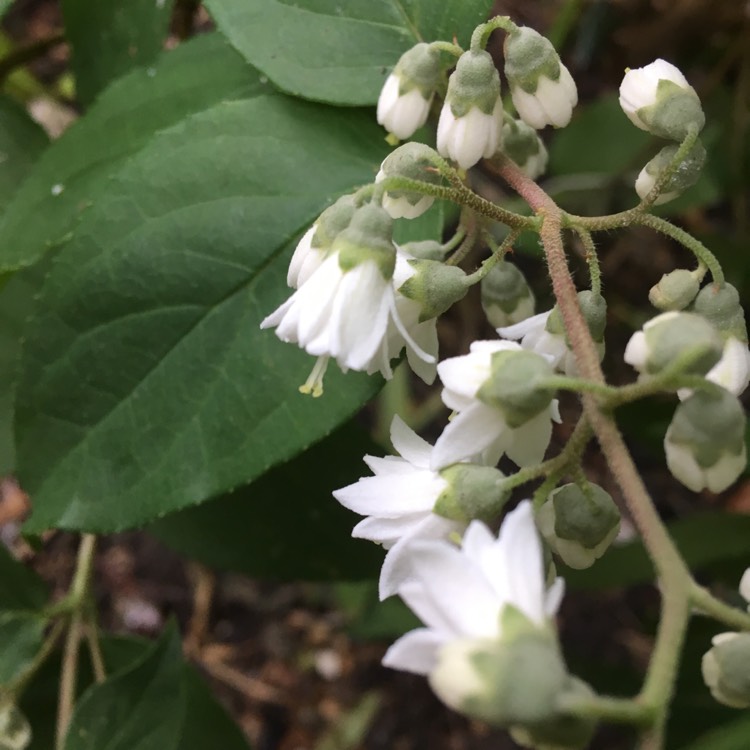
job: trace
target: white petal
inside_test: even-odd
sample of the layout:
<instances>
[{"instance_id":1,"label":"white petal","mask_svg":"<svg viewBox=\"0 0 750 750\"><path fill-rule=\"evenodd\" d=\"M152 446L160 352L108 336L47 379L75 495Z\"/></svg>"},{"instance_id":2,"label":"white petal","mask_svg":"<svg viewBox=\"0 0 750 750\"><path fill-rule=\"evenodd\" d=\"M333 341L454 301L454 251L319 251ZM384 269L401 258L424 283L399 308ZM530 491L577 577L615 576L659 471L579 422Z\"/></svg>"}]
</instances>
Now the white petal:
<instances>
[{"instance_id":1,"label":"white petal","mask_svg":"<svg viewBox=\"0 0 750 750\"><path fill-rule=\"evenodd\" d=\"M434 668L437 663L437 651L447 641L447 637L427 628L422 628L410 632L398 639L387 651L382 661L383 665L387 667L427 676Z\"/></svg>"},{"instance_id":2,"label":"white petal","mask_svg":"<svg viewBox=\"0 0 750 750\"><path fill-rule=\"evenodd\" d=\"M511 90L512 101L521 119L529 126L537 130L543 129L548 124L546 114L536 96L525 91L519 86L513 86Z\"/></svg>"},{"instance_id":3,"label":"white petal","mask_svg":"<svg viewBox=\"0 0 750 750\"><path fill-rule=\"evenodd\" d=\"M548 410L545 410L519 427L514 429L506 451L509 458L521 467L533 465L541 462L548 447L552 432L552 424Z\"/></svg>"},{"instance_id":4,"label":"white petal","mask_svg":"<svg viewBox=\"0 0 750 750\"><path fill-rule=\"evenodd\" d=\"M404 474L411 474L414 470L414 466L407 461L398 456L390 456L378 457L366 455L362 459L376 476L382 476Z\"/></svg>"},{"instance_id":5,"label":"white petal","mask_svg":"<svg viewBox=\"0 0 750 750\"><path fill-rule=\"evenodd\" d=\"M498 437L507 432L508 428L500 411L477 401L459 414L448 424L434 446L431 461L432 468L438 470L463 460L477 455L490 446Z\"/></svg>"},{"instance_id":6,"label":"white petal","mask_svg":"<svg viewBox=\"0 0 750 750\"><path fill-rule=\"evenodd\" d=\"M545 76L539 78L537 89L535 94L544 111L547 123L557 128L564 127L570 122L573 104L570 99L567 87L559 81L553 81Z\"/></svg>"},{"instance_id":7,"label":"white petal","mask_svg":"<svg viewBox=\"0 0 750 750\"><path fill-rule=\"evenodd\" d=\"M398 99L400 83L397 76L391 73L387 78L380 93L377 106L377 122L382 125L385 125L386 119Z\"/></svg>"},{"instance_id":8,"label":"white petal","mask_svg":"<svg viewBox=\"0 0 750 750\"><path fill-rule=\"evenodd\" d=\"M544 606L544 612L547 618L553 618L558 610L565 592L565 584L564 579L558 577L548 589L545 597Z\"/></svg>"},{"instance_id":9,"label":"white petal","mask_svg":"<svg viewBox=\"0 0 750 750\"><path fill-rule=\"evenodd\" d=\"M390 430L390 436L391 442L398 453L417 468L429 468L432 446L413 431L406 424L397 414L393 419Z\"/></svg>"},{"instance_id":10,"label":"white petal","mask_svg":"<svg viewBox=\"0 0 750 750\"><path fill-rule=\"evenodd\" d=\"M314 223L305 233L299 241L296 247L289 266L287 277L287 285L293 288L297 288L300 284L299 278L300 272L304 262L312 251L311 243L314 235L317 229L317 223Z\"/></svg>"},{"instance_id":11,"label":"white petal","mask_svg":"<svg viewBox=\"0 0 750 750\"><path fill-rule=\"evenodd\" d=\"M738 397L747 387L750 380L750 352L746 344L731 335L725 343L720 361L707 373L706 378L721 386Z\"/></svg>"},{"instance_id":12,"label":"white petal","mask_svg":"<svg viewBox=\"0 0 750 750\"><path fill-rule=\"evenodd\" d=\"M626 346L623 357L625 362L629 364L639 371L644 367L648 354L648 347L646 341L645 335L642 331L638 331L633 334Z\"/></svg>"},{"instance_id":13,"label":"white petal","mask_svg":"<svg viewBox=\"0 0 750 750\"><path fill-rule=\"evenodd\" d=\"M434 358L434 362L427 362L416 354L412 347L407 344L406 349L407 361L413 372L430 386L435 380L437 375L437 361L439 345L435 318L419 324L411 330L413 340L418 344L420 348Z\"/></svg>"},{"instance_id":14,"label":"white petal","mask_svg":"<svg viewBox=\"0 0 750 750\"><path fill-rule=\"evenodd\" d=\"M712 466L705 470L706 483L707 487L711 492L718 493L723 491L729 487L739 477L746 467L747 462L744 445L742 451L739 455L734 455L730 453L724 453L718 461Z\"/></svg>"},{"instance_id":15,"label":"white petal","mask_svg":"<svg viewBox=\"0 0 750 750\"><path fill-rule=\"evenodd\" d=\"M418 128L424 124L427 118L432 98L426 100L418 88L414 88L408 92L399 96L392 106L384 123L389 131L402 140L410 138Z\"/></svg>"},{"instance_id":16,"label":"white petal","mask_svg":"<svg viewBox=\"0 0 750 750\"><path fill-rule=\"evenodd\" d=\"M398 543L403 538L413 535L425 518L424 511L410 515L403 515L396 518L387 518L367 517L356 525L352 532L352 537L366 539L381 544L387 549Z\"/></svg>"},{"instance_id":17,"label":"white petal","mask_svg":"<svg viewBox=\"0 0 750 750\"><path fill-rule=\"evenodd\" d=\"M480 160L487 149L488 141L492 136L493 130L498 127L494 116L486 114L476 107L472 107L463 117L459 118L453 136L452 145L453 159L464 169L469 169Z\"/></svg>"},{"instance_id":18,"label":"white petal","mask_svg":"<svg viewBox=\"0 0 750 750\"><path fill-rule=\"evenodd\" d=\"M741 595L746 601L750 603L750 566L744 572L739 585L739 591Z\"/></svg>"},{"instance_id":19,"label":"white petal","mask_svg":"<svg viewBox=\"0 0 750 750\"><path fill-rule=\"evenodd\" d=\"M456 119L451 110L450 105L444 104L440 114L437 132L437 149L440 154L447 158L452 158L450 150L453 136L453 132L456 125Z\"/></svg>"},{"instance_id":20,"label":"white petal","mask_svg":"<svg viewBox=\"0 0 750 750\"><path fill-rule=\"evenodd\" d=\"M533 316L511 326L503 327L497 329L497 334L504 338L515 340L520 340L533 331L543 330L552 311L547 311Z\"/></svg>"},{"instance_id":21,"label":"white petal","mask_svg":"<svg viewBox=\"0 0 750 750\"><path fill-rule=\"evenodd\" d=\"M700 492L706 485L706 477L704 471L698 464L691 452L682 445L674 443L670 440L670 431L668 431L665 438L664 445L667 465L671 474L685 486L695 492Z\"/></svg>"}]
</instances>

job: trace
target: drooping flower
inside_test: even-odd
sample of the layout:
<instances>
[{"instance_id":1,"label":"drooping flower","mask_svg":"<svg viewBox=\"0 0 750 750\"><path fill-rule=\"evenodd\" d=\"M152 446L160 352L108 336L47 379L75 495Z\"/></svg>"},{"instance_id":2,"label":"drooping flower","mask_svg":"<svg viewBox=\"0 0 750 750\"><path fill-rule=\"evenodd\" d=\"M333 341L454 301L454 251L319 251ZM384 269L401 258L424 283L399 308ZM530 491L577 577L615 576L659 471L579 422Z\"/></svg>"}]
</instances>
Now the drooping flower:
<instances>
[{"instance_id":1,"label":"drooping flower","mask_svg":"<svg viewBox=\"0 0 750 750\"><path fill-rule=\"evenodd\" d=\"M533 625L544 628L558 609L563 593L563 580L559 579L547 590L540 543L535 526L530 501L525 501L506 516L497 539L481 521L473 521L466 531L461 548L440 540L415 540L409 549L412 575L401 583L397 592L426 626L407 633L390 646L383 660L385 666L429 676L438 664L441 650L462 639L502 639L502 615L509 606L521 613Z\"/></svg>"},{"instance_id":2,"label":"drooping flower","mask_svg":"<svg viewBox=\"0 0 750 750\"><path fill-rule=\"evenodd\" d=\"M392 219L379 205L367 204L356 211L348 227L338 234L326 258L294 294L261 323L261 328L276 327L276 334L283 341L297 344L310 354L320 358L310 378L301 390L318 395L322 394L322 379L328 358L334 358L345 373L348 369L371 372L380 371L386 379L392 376L388 338L389 329L393 324L405 339L427 360L433 359L411 340L399 317L392 281L397 252L392 241Z\"/></svg>"},{"instance_id":3,"label":"drooping flower","mask_svg":"<svg viewBox=\"0 0 750 750\"><path fill-rule=\"evenodd\" d=\"M698 181L707 155L702 143L698 140L693 147L676 168L652 204L660 205L673 200ZM678 147L675 143L661 149L657 155L649 161L639 174L635 183L635 191L641 199L645 200L655 186L658 179L663 170L670 164L676 155Z\"/></svg>"},{"instance_id":4,"label":"drooping flower","mask_svg":"<svg viewBox=\"0 0 750 750\"><path fill-rule=\"evenodd\" d=\"M735 396L741 395L746 389L750 381L750 351L747 345L733 336L729 336L724 343L721 359L706 373L705 378L724 388ZM683 400L692 393L692 389L679 389L678 396Z\"/></svg>"},{"instance_id":5,"label":"drooping flower","mask_svg":"<svg viewBox=\"0 0 750 750\"><path fill-rule=\"evenodd\" d=\"M548 154L547 149L534 128L523 120L506 119L502 132L503 152L509 157L514 160L521 170L530 178L534 180L543 175L547 168L548 160Z\"/></svg>"},{"instance_id":6,"label":"drooping flower","mask_svg":"<svg viewBox=\"0 0 750 750\"><path fill-rule=\"evenodd\" d=\"M546 359L531 352L524 352L518 344L506 341L478 341L472 343L469 354L448 359L438 364L438 373L443 383L442 399L447 406L457 412L436 442L432 457L432 468L439 468L467 459L492 466L505 454L520 466L541 462L551 437L551 420L560 421L557 403L550 390L543 385L543 380L552 373L552 368Z\"/></svg>"},{"instance_id":7,"label":"drooping flower","mask_svg":"<svg viewBox=\"0 0 750 750\"><path fill-rule=\"evenodd\" d=\"M391 425L391 442L399 455L383 457L364 456L365 462L375 476L363 478L351 485L334 491L333 495L344 507L368 517L355 526L352 536L373 540L388 550L381 572L379 588L381 599L392 595L410 572L409 549L415 539L445 538L463 532L466 526L465 517L456 506L456 497L478 509L488 503L499 509L507 495L500 485L503 475L497 470L463 464L454 470L449 469L439 472L429 468L433 448L396 416ZM446 507L454 511L451 518L437 513Z\"/></svg>"},{"instance_id":8,"label":"drooping flower","mask_svg":"<svg viewBox=\"0 0 750 750\"><path fill-rule=\"evenodd\" d=\"M472 167L483 157L488 158L494 155L501 144L503 113L499 75L489 54L483 50L470 50L461 56L450 79L445 101L440 116L437 135L437 147L440 154L451 159L464 169Z\"/></svg>"},{"instance_id":9,"label":"drooping flower","mask_svg":"<svg viewBox=\"0 0 750 750\"><path fill-rule=\"evenodd\" d=\"M534 294L522 273L514 264L506 261L499 261L481 281L481 303L488 320L493 327L497 328L514 325L534 315L535 301Z\"/></svg>"},{"instance_id":10,"label":"drooping flower","mask_svg":"<svg viewBox=\"0 0 750 750\"><path fill-rule=\"evenodd\" d=\"M750 633L724 632L712 637L712 647L703 657L701 666L704 681L717 701L732 708L743 709L750 708Z\"/></svg>"}]
</instances>

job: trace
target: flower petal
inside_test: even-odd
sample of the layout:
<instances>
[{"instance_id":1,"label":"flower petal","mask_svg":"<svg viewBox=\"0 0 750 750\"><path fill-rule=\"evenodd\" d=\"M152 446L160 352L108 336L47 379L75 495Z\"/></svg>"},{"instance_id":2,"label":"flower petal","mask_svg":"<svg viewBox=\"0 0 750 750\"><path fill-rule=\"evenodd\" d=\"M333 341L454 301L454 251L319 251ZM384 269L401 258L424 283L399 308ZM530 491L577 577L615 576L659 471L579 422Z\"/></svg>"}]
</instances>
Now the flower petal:
<instances>
[{"instance_id":1,"label":"flower petal","mask_svg":"<svg viewBox=\"0 0 750 750\"><path fill-rule=\"evenodd\" d=\"M390 646L383 658L382 662L384 666L427 676L433 670L437 662L437 653L439 649L447 640L446 636L427 628L421 628L410 632L400 638Z\"/></svg>"},{"instance_id":2,"label":"flower petal","mask_svg":"<svg viewBox=\"0 0 750 750\"><path fill-rule=\"evenodd\" d=\"M400 455L416 467L425 468L429 467L432 446L413 431L406 424L397 414L392 421L390 432L391 442Z\"/></svg>"},{"instance_id":3,"label":"flower petal","mask_svg":"<svg viewBox=\"0 0 750 750\"><path fill-rule=\"evenodd\" d=\"M481 402L476 401L455 417L446 427L434 446L430 465L435 471L480 454L504 433L509 430L500 411Z\"/></svg>"}]
</instances>

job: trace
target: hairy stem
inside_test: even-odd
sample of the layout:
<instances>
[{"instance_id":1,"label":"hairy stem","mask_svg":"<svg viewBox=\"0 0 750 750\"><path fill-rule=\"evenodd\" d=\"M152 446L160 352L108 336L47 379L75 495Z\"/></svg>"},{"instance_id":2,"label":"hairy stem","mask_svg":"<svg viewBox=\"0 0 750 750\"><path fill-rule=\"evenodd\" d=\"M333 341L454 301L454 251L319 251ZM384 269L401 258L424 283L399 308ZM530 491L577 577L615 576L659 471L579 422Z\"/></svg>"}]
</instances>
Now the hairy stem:
<instances>
[{"instance_id":1,"label":"hairy stem","mask_svg":"<svg viewBox=\"0 0 750 750\"><path fill-rule=\"evenodd\" d=\"M750 631L750 612L745 611L727 604L714 597L708 590L693 582L690 592L692 602L701 612L730 627L745 631Z\"/></svg>"}]
</instances>

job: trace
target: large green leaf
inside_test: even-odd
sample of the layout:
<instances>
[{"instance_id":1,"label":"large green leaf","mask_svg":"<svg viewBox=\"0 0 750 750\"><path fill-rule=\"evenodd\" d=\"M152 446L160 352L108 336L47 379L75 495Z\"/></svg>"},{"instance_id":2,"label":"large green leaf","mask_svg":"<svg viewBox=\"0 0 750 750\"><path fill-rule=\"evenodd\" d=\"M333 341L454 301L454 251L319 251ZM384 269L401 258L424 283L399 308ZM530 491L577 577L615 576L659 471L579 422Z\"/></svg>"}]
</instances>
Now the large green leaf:
<instances>
[{"instance_id":1,"label":"large green leaf","mask_svg":"<svg viewBox=\"0 0 750 750\"><path fill-rule=\"evenodd\" d=\"M10 203L0 226L0 274L34 264L49 248L60 244L66 239L84 211L106 192L107 179L157 132L178 122L188 115L200 111L226 99L250 96L265 89L257 75L219 35L211 34L193 40L164 55L149 70L137 70L122 78L106 90L89 112L48 149Z\"/></svg>"},{"instance_id":2,"label":"large green leaf","mask_svg":"<svg viewBox=\"0 0 750 750\"><path fill-rule=\"evenodd\" d=\"M30 118L25 110L13 100L2 97L0 101L0 213L4 212L12 197L27 174L48 143L47 137L43 130Z\"/></svg>"},{"instance_id":3,"label":"large green leaf","mask_svg":"<svg viewBox=\"0 0 750 750\"><path fill-rule=\"evenodd\" d=\"M379 129L363 111L330 109L275 95L218 105L161 134L108 183L108 190L84 218L69 245L58 254L40 294L35 315L27 329L16 405L17 473L35 501L29 529L56 527L102 531L126 528L206 500L252 480L313 444L350 416L381 385L378 378L329 370L326 395L320 399L304 398L297 391L315 361L295 346L282 344L270 331L261 331L258 323L288 295L285 278L292 242L334 196L372 178L383 155Z\"/></svg>"},{"instance_id":4,"label":"large green leaf","mask_svg":"<svg viewBox=\"0 0 750 750\"><path fill-rule=\"evenodd\" d=\"M78 0L62 0L62 7L66 36L72 47L72 65L75 75L78 98L85 103L89 103L112 80L138 66L151 64L161 50L168 30L173 0Z\"/></svg>"},{"instance_id":5,"label":"large green leaf","mask_svg":"<svg viewBox=\"0 0 750 750\"><path fill-rule=\"evenodd\" d=\"M750 716L745 715L702 735L686 746L683 746L682 750L747 750L750 740Z\"/></svg>"},{"instance_id":6,"label":"large green leaf","mask_svg":"<svg viewBox=\"0 0 750 750\"><path fill-rule=\"evenodd\" d=\"M34 659L41 645L46 623L45 619L38 614L27 612L7 612L0 612L0 662L0 685L6 685L18 677Z\"/></svg>"},{"instance_id":7,"label":"large green leaf","mask_svg":"<svg viewBox=\"0 0 750 750\"><path fill-rule=\"evenodd\" d=\"M450 40L455 36L463 43L467 43L475 26L484 21L493 5L489 0L348 0L207 0L206 4L217 25L249 62L262 71L281 89L296 96L343 105L367 105L375 102L388 70L396 63L402 53L419 41Z\"/></svg>"},{"instance_id":8,"label":"large green leaf","mask_svg":"<svg viewBox=\"0 0 750 750\"><path fill-rule=\"evenodd\" d=\"M13 557L3 544L0 544L0 610L35 610L44 606L48 596L45 584L32 570Z\"/></svg>"},{"instance_id":9,"label":"large green leaf","mask_svg":"<svg viewBox=\"0 0 750 750\"><path fill-rule=\"evenodd\" d=\"M111 677L101 684L92 686L78 702L65 740L65 750L179 750L186 705L185 672L179 635L175 627L169 627L156 645L134 667Z\"/></svg>"},{"instance_id":10,"label":"large green leaf","mask_svg":"<svg viewBox=\"0 0 750 750\"><path fill-rule=\"evenodd\" d=\"M351 529L360 518L341 507L331 495L332 491L358 480L367 470L361 459L367 453L379 455L383 452L373 445L362 428L351 422L292 461L269 472L258 481L223 498L167 517L150 528L155 534L180 553L197 559L212 567L240 571L256 577L298 580L347 580L377 576L384 552L370 542L351 539Z\"/></svg>"}]
</instances>

